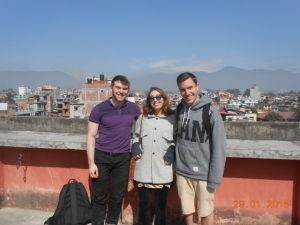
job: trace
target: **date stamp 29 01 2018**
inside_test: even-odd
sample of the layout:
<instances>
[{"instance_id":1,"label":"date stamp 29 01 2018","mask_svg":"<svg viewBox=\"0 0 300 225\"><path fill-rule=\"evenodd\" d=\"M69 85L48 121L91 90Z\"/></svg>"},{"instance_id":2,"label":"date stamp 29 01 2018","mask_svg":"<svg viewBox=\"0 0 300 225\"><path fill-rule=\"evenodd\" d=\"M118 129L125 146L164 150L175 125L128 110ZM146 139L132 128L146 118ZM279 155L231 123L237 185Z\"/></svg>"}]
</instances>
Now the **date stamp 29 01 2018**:
<instances>
[{"instance_id":1,"label":"date stamp 29 01 2018","mask_svg":"<svg viewBox=\"0 0 300 225\"><path fill-rule=\"evenodd\" d=\"M258 200L252 200L248 201L240 200L234 200L234 208L289 208L290 206L288 200L268 200L265 202Z\"/></svg>"}]
</instances>

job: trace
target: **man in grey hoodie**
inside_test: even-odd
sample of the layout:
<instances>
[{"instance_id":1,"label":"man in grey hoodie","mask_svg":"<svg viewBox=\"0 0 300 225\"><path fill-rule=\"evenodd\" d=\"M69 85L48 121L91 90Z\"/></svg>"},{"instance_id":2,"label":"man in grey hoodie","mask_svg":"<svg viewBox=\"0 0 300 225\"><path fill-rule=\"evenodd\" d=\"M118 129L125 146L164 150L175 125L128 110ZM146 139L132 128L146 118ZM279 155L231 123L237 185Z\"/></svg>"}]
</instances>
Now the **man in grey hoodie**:
<instances>
[{"instance_id":1,"label":"man in grey hoodie","mask_svg":"<svg viewBox=\"0 0 300 225\"><path fill-rule=\"evenodd\" d=\"M197 224L201 217L202 225L209 225L214 224L214 195L215 189L220 185L223 175L226 158L226 134L223 122L220 114L217 108L210 106L209 117L211 128L210 134L207 134L203 125L202 112L203 114L203 106L207 104L211 104L211 99L206 95L198 95L199 87L196 76L188 72L180 74L177 78L177 84L182 97L182 102L183 106L178 114L178 119L174 130L177 130L176 139L176 150L175 169L176 173L178 194L181 201L181 205L182 213L185 217L187 225Z\"/></svg>"}]
</instances>

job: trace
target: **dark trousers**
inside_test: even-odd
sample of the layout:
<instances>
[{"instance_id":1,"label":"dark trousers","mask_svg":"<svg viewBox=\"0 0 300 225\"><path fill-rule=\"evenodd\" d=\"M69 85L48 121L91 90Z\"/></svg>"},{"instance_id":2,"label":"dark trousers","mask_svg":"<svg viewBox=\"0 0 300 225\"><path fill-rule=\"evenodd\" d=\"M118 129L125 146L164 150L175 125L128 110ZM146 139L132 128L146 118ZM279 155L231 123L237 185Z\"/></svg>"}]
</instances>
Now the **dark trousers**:
<instances>
[{"instance_id":1,"label":"dark trousers","mask_svg":"<svg viewBox=\"0 0 300 225\"><path fill-rule=\"evenodd\" d=\"M123 197L127 187L128 182L129 164L131 156L130 153L123 154L113 157L109 154L102 152L98 150L95 150L95 163L98 168L99 177L96 179L92 179L93 186L92 209L92 225L103 225L106 213L106 204L108 192L110 193L106 223L111 224L117 224L121 210Z\"/></svg>"},{"instance_id":2,"label":"dark trousers","mask_svg":"<svg viewBox=\"0 0 300 225\"><path fill-rule=\"evenodd\" d=\"M150 212L151 198L151 191L153 190L155 194L155 220L154 224L157 225L166 225L166 211L167 201L169 192L169 188L165 186L161 189L157 188L153 189L149 188L141 187L138 188L139 194L139 220L138 224L141 225L151 225L152 223Z\"/></svg>"}]
</instances>

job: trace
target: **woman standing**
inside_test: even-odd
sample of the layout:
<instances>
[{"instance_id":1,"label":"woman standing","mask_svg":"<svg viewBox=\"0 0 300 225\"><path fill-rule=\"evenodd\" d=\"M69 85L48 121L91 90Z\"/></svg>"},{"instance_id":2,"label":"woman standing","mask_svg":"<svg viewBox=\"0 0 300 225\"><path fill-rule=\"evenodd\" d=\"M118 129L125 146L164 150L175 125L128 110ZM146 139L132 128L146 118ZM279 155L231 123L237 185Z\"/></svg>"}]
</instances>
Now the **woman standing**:
<instances>
[{"instance_id":1,"label":"woman standing","mask_svg":"<svg viewBox=\"0 0 300 225\"><path fill-rule=\"evenodd\" d=\"M172 110L170 109L169 98L163 90L157 87L152 87L147 96L146 103L143 108L143 113L136 122L132 150L132 155L136 160L134 175L134 179L138 187L139 197L139 225L151 225L152 223L150 213L151 195L152 189L155 195L155 225L166 225L166 208L169 191L173 181L173 168L174 154L173 125L176 120Z\"/></svg>"}]
</instances>

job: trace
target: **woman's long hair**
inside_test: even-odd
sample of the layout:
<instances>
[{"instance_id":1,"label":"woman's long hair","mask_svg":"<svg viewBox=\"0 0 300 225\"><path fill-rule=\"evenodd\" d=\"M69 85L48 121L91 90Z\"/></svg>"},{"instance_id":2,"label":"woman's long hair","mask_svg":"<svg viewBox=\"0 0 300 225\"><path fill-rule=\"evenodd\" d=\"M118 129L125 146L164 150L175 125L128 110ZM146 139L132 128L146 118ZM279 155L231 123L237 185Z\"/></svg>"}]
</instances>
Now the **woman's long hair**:
<instances>
[{"instance_id":1,"label":"woman's long hair","mask_svg":"<svg viewBox=\"0 0 300 225\"><path fill-rule=\"evenodd\" d=\"M159 92L162 97L164 101L162 109L162 113L166 115L174 113L173 112L173 111L170 107L169 98L167 94L160 88L156 87L151 87L147 96L146 101L146 102L143 107L143 114L147 116L148 115L152 115L154 114L154 110L151 105L150 102L150 95L152 91L156 91Z\"/></svg>"}]
</instances>

